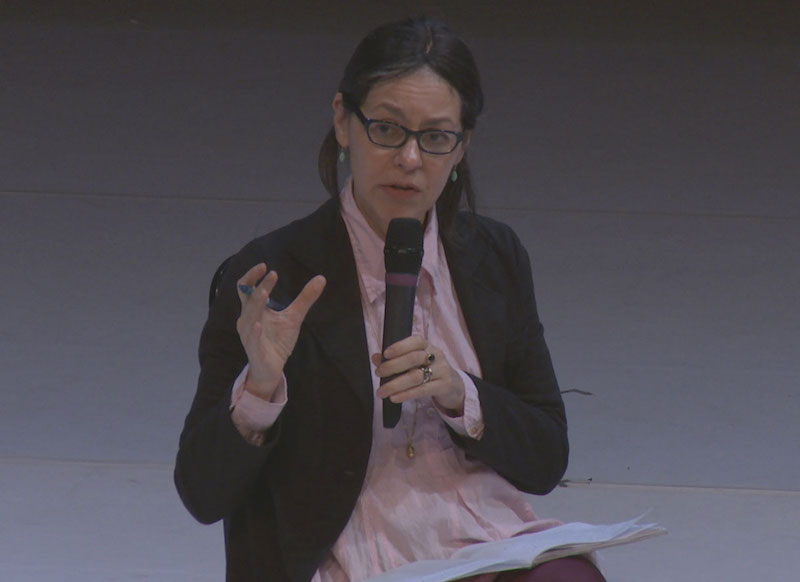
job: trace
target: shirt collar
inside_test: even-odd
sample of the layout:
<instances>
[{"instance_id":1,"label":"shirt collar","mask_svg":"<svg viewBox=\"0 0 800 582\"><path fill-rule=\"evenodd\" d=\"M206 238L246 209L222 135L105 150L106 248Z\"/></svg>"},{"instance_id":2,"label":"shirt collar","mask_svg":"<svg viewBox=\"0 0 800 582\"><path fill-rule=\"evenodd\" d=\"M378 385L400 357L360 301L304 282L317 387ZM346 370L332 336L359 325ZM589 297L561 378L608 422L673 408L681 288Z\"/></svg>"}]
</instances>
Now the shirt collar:
<instances>
[{"instance_id":1,"label":"shirt collar","mask_svg":"<svg viewBox=\"0 0 800 582\"><path fill-rule=\"evenodd\" d=\"M340 202L342 215L348 230L357 266L369 304L385 294L385 266L383 253L384 242L369 225L366 219L356 205L352 188L352 177L348 177L340 193ZM437 214L435 204L428 214L423 237L423 257L420 276L428 279L434 294L436 293L435 283L438 276L440 247L439 243Z\"/></svg>"}]
</instances>

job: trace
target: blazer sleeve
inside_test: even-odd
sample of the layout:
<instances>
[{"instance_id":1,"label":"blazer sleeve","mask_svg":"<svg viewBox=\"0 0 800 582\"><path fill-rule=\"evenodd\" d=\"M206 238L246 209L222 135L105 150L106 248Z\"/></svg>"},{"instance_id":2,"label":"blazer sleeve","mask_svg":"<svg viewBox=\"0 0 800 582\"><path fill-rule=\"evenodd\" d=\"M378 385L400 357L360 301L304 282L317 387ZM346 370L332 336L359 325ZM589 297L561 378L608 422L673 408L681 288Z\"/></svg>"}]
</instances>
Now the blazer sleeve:
<instances>
[{"instance_id":1,"label":"blazer sleeve","mask_svg":"<svg viewBox=\"0 0 800 582\"><path fill-rule=\"evenodd\" d=\"M556 486L566 470L569 450L565 409L537 309L529 257L514 232L507 226L490 221L486 239L491 249L479 270L482 281L487 281L506 298L501 312L504 340L494 344L490 353L479 354L485 378L472 377L478 390L484 422L484 431L480 441L452 434L467 455L484 462L522 491L537 494L546 494ZM499 364L485 366L487 358L500 359Z\"/></svg>"},{"instance_id":2,"label":"blazer sleeve","mask_svg":"<svg viewBox=\"0 0 800 582\"><path fill-rule=\"evenodd\" d=\"M212 306L201 334L199 349L200 371L196 393L181 434L174 473L175 484L182 501L193 516L203 523L212 523L228 515L248 497L248 492L255 484L266 462L280 430L280 419L267 431L264 446L253 446L244 439L233 424L230 411L231 391L235 380L248 360L235 328L241 305L236 290L236 282L248 269L262 260L251 243L231 260L223 277L218 295Z\"/></svg>"}]
</instances>

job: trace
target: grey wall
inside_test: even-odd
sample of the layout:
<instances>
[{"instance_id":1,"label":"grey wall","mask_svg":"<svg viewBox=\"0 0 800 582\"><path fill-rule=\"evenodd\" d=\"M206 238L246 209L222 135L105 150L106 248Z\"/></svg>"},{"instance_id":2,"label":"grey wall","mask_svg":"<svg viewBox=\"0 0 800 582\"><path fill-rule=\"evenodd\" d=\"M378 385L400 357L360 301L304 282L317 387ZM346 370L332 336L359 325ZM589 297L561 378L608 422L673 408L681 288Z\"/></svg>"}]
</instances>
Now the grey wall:
<instances>
[{"instance_id":1,"label":"grey wall","mask_svg":"<svg viewBox=\"0 0 800 582\"><path fill-rule=\"evenodd\" d=\"M719 17L717 27L680 14L556 13L552 7L457 10L445 2L436 9L452 16L473 48L483 74L488 105L470 151L483 212L511 223L530 250L542 317L562 386L592 392L592 396L566 393L573 451L568 477L608 483L800 490L799 309L800 187L800 48L789 12ZM205 314L208 280L219 262L251 238L307 213L327 197L316 178L316 150L330 120L330 103L341 69L356 41L368 27L405 7L363 8L358 18L338 19L330 7L308 3L269 12L139 11L116 7L70 15L59 3L44 4L40 12L10 12L0 23L0 292L0 458L171 464L194 389L196 343Z\"/></svg>"}]
</instances>

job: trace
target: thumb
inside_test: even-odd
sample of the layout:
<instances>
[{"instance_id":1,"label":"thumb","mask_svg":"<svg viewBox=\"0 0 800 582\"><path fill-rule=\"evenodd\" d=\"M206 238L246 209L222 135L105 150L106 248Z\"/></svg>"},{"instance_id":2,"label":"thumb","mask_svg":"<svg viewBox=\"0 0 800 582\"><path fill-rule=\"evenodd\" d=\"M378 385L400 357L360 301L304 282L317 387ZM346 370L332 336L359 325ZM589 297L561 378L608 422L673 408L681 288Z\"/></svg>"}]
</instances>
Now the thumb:
<instances>
[{"instance_id":1,"label":"thumb","mask_svg":"<svg viewBox=\"0 0 800 582\"><path fill-rule=\"evenodd\" d=\"M305 319L308 312L313 305L320 297L327 283L326 278L322 275L317 275L308 281L301 292L287 308L301 320Z\"/></svg>"}]
</instances>

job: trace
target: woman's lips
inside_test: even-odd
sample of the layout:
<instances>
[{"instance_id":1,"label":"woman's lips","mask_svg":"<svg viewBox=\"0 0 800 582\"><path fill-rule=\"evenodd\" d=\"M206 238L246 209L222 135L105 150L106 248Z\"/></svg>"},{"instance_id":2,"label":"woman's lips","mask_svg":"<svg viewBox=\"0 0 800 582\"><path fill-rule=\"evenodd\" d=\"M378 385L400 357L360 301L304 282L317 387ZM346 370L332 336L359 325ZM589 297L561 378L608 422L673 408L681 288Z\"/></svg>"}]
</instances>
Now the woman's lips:
<instances>
[{"instance_id":1,"label":"woman's lips","mask_svg":"<svg viewBox=\"0 0 800 582\"><path fill-rule=\"evenodd\" d=\"M420 191L419 188L411 184L387 184L383 187L394 192L399 192L416 193Z\"/></svg>"}]
</instances>

